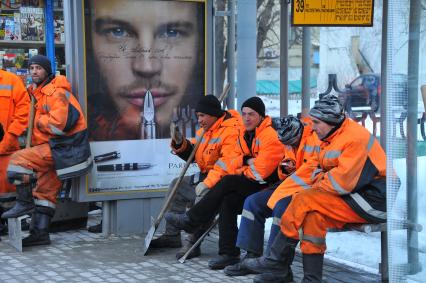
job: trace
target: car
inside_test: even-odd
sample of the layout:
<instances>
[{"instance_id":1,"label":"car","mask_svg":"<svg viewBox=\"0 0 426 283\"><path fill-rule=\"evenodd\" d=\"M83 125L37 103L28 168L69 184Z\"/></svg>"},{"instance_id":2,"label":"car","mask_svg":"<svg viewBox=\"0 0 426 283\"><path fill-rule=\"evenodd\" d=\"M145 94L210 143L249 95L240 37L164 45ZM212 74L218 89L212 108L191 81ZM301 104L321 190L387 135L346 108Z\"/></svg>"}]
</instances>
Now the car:
<instances>
[{"instance_id":1,"label":"car","mask_svg":"<svg viewBox=\"0 0 426 283\"><path fill-rule=\"evenodd\" d=\"M346 112L350 113L355 112L363 112L370 111L377 112L379 111L381 91L380 75L376 74L363 74L353 80L350 84L346 84L345 89L339 93L339 98L342 103L344 107Z\"/></svg>"}]
</instances>

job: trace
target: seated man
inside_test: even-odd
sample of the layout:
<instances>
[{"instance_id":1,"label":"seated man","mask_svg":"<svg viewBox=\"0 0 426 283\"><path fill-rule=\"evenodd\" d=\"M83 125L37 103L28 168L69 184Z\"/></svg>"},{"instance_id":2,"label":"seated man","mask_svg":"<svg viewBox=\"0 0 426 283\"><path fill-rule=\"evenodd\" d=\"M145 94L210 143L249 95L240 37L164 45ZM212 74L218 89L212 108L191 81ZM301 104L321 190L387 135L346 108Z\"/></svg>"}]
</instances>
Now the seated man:
<instances>
[{"instance_id":1,"label":"seated man","mask_svg":"<svg viewBox=\"0 0 426 283\"><path fill-rule=\"evenodd\" d=\"M55 212L57 196L62 186L61 180L84 175L91 167L92 163L89 144L87 136L87 125L82 111L78 101L71 93L71 86L64 76L55 76L52 72L50 59L42 55L35 55L29 61L30 72L34 85L28 88L28 92L36 99L34 125L31 141L32 147L20 150L12 154L7 170L7 174L9 182L16 185L17 199L15 206L1 215L2 219L13 218L32 213L30 228L30 235L21 242L23 246L41 245L50 244L49 229L51 219Z\"/></svg>"},{"instance_id":2,"label":"seated man","mask_svg":"<svg viewBox=\"0 0 426 283\"><path fill-rule=\"evenodd\" d=\"M16 75L12 73L0 70L0 157L0 216L8 207L13 206L16 195L16 188L7 181L7 176L6 172L10 157L12 153L20 149L18 139L26 130L28 123L28 116L30 101L27 91L21 79ZM7 231L5 220L0 219L0 236Z\"/></svg>"},{"instance_id":3,"label":"seated man","mask_svg":"<svg viewBox=\"0 0 426 283\"><path fill-rule=\"evenodd\" d=\"M221 167L222 159L226 153L233 149L237 140L242 123L240 114L234 110L222 111L220 101L213 95L208 95L201 98L196 106L196 114L198 118L198 122L201 127L197 132L197 140L201 137L201 133L205 131L202 141L195 154L195 160L201 172L192 176L185 176L179 187L176 195L172 202L170 211L177 213L184 213L188 205L192 205L196 199L196 194L202 194L202 192L214 186L227 172ZM173 248L182 246L180 229L176 228L166 220L166 228L164 234L151 242L151 248L163 248L168 247ZM182 134L172 124L171 131L172 142L171 145L173 152L186 161L193 150L196 141L194 138L192 143L188 140L183 138ZM182 257L192 246L205 231L209 222L200 229L190 235L186 245L175 255L178 258ZM192 258L200 255L201 251L198 245L187 258ZM176 179L170 184L169 191L174 187Z\"/></svg>"},{"instance_id":4,"label":"seated man","mask_svg":"<svg viewBox=\"0 0 426 283\"><path fill-rule=\"evenodd\" d=\"M265 106L259 97L251 97L242 104L242 114L245 131L242 131L234 148L234 152L229 154L222 165L231 174L224 177L206 193L204 197L185 214L166 214L166 218L173 225L188 232L194 231L199 226L210 221L219 210L219 257L209 261L209 268L214 269L222 269L239 261L240 250L235 246L238 232L237 217L241 212L244 201L247 196L266 188L278 180L276 169L284 155L284 148L279 140L276 132L272 127L271 118L265 115Z\"/></svg>"},{"instance_id":5,"label":"seated man","mask_svg":"<svg viewBox=\"0 0 426 283\"><path fill-rule=\"evenodd\" d=\"M268 254L269 248L280 229L279 225L281 217L291 200L291 195L287 196L275 201L275 206L268 207L268 201L275 190L277 186L273 186L250 196L245 200L237 240L237 246L242 249L253 255L250 256L262 256L264 241L264 229L265 219L272 216L273 220L270 231L267 249L264 254ZM309 124L304 124L299 119L292 116L288 116L281 119L281 124L278 131L279 139L285 146L285 155L283 160L278 168L278 173L280 180L284 180L288 177L297 180L297 175L292 175L292 173L310 160L313 154L316 154L319 149L319 140ZM241 276L250 272L242 269L240 264L236 264L225 268L224 272L230 276ZM276 189L280 189L281 185Z\"/></svg>"},{"instance_id":6,"label":"seated man","mask_svg":"<svg viewBox=\"0 0 426 283\"><path fill-rule=\"evenodd\" d=\"M312 127L321 141L320 150L318 160L321 171L315 171L310 182L303 184L304 189L293 195L291 203L283 215L281 221L281 232L276 236L268 254L256 259L247 259L240 264L252 273L262 273L255 277L255 282L291 282L292 278L290 266L293 258L296 245L301 241L301 248L303 255L304 282L322 282L323 257L326 248L325 239L328 228L341 228L348 223L378 223L386 221L386 156L380 145L373 135L360 125L352 120L345 117L342 106L335 96L327 95L315 103L309 114L313 123Z\"/></svg>"}]
</instances>

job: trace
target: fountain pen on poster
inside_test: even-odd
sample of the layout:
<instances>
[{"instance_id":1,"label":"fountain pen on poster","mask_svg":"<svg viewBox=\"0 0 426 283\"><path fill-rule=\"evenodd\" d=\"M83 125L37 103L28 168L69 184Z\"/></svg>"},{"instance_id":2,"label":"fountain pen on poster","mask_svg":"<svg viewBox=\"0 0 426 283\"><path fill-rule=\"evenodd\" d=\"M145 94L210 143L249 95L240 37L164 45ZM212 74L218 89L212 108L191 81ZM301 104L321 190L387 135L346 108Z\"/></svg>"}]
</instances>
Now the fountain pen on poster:
<instances>
[{"instance_id":1,"label":"fountain pen on poster","mask_svg":"<svg viewBox=\"0 0 426 283\"><path fill-rule=\"evenodd\" d=\"M124 163L122 164L116 164L102 165L98 165L97 168L98 171L106 172L107 171L129 171L142 170L151 168L154 165L150 163Z\"/></svg>"},{"instance_id":2,"label":"fountain pen on poster","mask_svg":"<svg viewBox=\"0 0 426 283\"><path fill-rule=\"evenodd\" d=\"M154 119L155 115L155 111L154 100L152 94L150 90L147 90L144 98L143 111L141 114L143 114L142 119L142 124L141 131L142 139L155 139L156 137L156 127Z\"/></svg>"},{"instance_id":3,"label":"fountain pen on poster","mask_svg":"<svg viewBox=\"0 0 426 283\"><path fill-rule=\"evenodd\" d=\"M119 151L112 151L114 152L109 152L107 153L94 156L94 162L97 163L103 162L111 160L120 158L121 156Z\"/></svg>"}]
</instances>

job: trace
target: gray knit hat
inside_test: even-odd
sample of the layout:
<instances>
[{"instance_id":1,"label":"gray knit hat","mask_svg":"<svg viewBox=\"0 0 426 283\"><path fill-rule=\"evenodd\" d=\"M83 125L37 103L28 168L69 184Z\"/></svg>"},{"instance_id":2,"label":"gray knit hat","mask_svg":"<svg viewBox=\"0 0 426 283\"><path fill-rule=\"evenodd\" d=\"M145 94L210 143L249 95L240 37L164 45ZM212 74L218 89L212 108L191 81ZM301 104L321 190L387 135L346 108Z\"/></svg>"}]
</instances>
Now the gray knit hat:
<instances>
[{"instance_id":1,"label":"gray knit hat","mask_svg":"<svg viewBox=\"0 0 426 283\"><path fill-rule=\"evenodd\" d=\"M292 146L298 144L300 139L303 132L304 127L301 121L297 118L291 115L281 118L280 123L280 125L277 131L279 139L283 144Z\"/></svg>"},{"instance_id":2,"label":"gray knit hat","mask_svg":"<svg viewBox=\"0 0 426 283\"><path fill-rule=\"evenodd\" d=\"M337 125L341 123L345 118L344 110L338 98L334 95L329 94L324 96L320 99L315 102L314 106L310 109L309 115L322 121L330 125Z\"/></svg>"}]
</instances>

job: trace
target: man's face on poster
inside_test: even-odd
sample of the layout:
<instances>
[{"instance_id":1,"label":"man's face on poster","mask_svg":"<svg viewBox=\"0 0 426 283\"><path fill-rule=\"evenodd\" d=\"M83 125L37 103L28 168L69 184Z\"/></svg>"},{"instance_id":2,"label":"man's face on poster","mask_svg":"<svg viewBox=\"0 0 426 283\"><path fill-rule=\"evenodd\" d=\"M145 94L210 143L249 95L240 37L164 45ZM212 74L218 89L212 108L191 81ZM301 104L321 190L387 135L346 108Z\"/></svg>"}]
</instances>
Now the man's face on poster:
<instances>
[{"instance_id":1,"label":"man's face on poster","mask_svg":"<svg viewBox=\"0 0 426 283\"><path fill-rule=\"evenodd\" d=\"M179 105L182 98L192 77L196 62L199 40L197 25L196 3L186 2L119 0L91 0L94 14L92 27L93 52L101 75L108 90L110 96L120 114L127 117L130 123L140 123L145 93L149 89L153 95L156 115L156 122L160 125L167 125L170 121L174 108Z\"/></svg>"}]
</instances>

